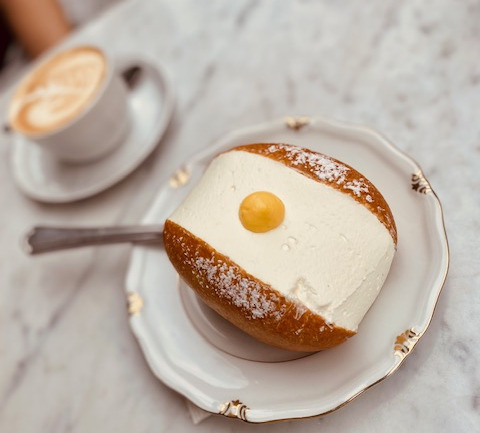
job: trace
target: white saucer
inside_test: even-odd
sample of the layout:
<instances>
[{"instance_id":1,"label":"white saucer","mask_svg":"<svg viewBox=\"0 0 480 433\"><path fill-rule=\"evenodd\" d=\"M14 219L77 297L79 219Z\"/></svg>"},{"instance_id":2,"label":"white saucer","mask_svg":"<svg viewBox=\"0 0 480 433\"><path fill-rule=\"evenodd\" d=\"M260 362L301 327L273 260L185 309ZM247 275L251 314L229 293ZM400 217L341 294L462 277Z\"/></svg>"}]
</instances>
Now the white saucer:
<instances>
[{"instance_id":1,"label":"white saucer","mask_svg":"<svg viewBox=\"0 0 480 433\"><path fill-rule=\"evenodd\" d=\"M110 187L124 178L141 164L157 146L167 127L172 115L174 102L173 93L161 68L141 59L141 74L137 83L130 89L129 102L133 122L130 133L122 144L111 153L96 161L83 164L69 164L60 162L53 156L22 136L12 133L13 147L11 157L11 165L15 181L22 192L35 200L52 203L66 203L90 197Z\"/></svg>"},{"instance_id":2,"label":"white saucer","mask_svg":"<svg viewBox=\"0 0 480 433\"><path fill-rule=\"evenodd\" d=\"M198 181L212 157L221 151L242 144L260 142L280 142L300 145L331 155L355 167L376 185L391 207L398 230L398 248L388 277L377 299L360 325L358 334L339 347L306 356L277 349L261 344L239 331L203 305L178 277L163 248L137 245L133 249L126 285L128 296L131 327L152 370L159 379L206 411L255 423L310 417L331 412L347 403L397 370L427 329L447 273L449 254L440 203L418 165L378 133L370 129L321 118L282 119L232 132L179 169L168 183L162 188L144 220L146 224L162 224Z\"/></svg>"}]
</instances>

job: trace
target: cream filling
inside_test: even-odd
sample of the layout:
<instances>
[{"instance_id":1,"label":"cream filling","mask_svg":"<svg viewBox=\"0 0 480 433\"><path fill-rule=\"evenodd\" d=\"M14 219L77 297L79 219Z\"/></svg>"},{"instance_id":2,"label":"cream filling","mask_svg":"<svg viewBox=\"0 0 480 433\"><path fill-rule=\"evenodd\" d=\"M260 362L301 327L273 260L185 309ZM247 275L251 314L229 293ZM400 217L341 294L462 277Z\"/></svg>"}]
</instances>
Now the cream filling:
<instances>
[{"instance_id":1,"label":"cream filling","mask_svg":"<svg viewBox=\"0 0 480 433\"><path fill-rule=\"evenodd\" d=\"M169 219L180 225L243 268L248 273L268 284L288 298L301 303L324 318L329 323L355 331L360 322L380 291L390 267L394 252L394 244L388 231L371 212L348 195L307 177L283 164L262 156L242 151L233 151L221 155L213 161L196 187ZM239 205L246 196L255 191L270 191L281 199L285 206L285 219L280 227L265 233L253 233L243 228L238 216Z\"/></svg>"}]
</instances>

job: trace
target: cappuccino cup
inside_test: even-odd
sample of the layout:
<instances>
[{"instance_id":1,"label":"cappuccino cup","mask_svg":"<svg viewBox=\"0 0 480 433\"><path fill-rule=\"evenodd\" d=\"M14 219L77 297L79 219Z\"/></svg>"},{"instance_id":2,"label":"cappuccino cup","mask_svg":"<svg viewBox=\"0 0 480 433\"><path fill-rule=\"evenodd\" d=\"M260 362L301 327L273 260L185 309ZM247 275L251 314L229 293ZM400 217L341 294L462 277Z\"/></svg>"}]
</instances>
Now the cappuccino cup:
<instances>
[{"instance_id":1,"label":"cappuccino cup","mask_svg":"<svg viewBox=\"0 0 480 433\"><path fill-rule=\"evenodd\" d=\"M21 81L14 92L9 105L8 120L11 129L25 137L30 142L55 155L59 160L69 162L85 162L95 160L112 151L122 143L129 131L131 124L131 119L128 101L128 89L121 75L120 65L98 48L93 46L78 46L55 54L43 61L26 75ZM123 62L122 69L128 67L127 62Z\"/></svg>"}]
</instances>

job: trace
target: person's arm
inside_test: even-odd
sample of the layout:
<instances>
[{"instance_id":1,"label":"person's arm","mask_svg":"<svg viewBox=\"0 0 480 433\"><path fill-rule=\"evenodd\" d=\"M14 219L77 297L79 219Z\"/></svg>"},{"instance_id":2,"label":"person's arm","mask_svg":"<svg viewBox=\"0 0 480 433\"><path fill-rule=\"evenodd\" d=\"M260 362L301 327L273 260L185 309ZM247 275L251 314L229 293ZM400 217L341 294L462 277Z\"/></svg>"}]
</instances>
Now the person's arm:
<instances>
[{"instance_id":1,"label":"person's arm","mask_svg":"<svg viewBox=\"0 0 480 433\"><path fill-rule=\"evenodd\" d=\"M0 6L16 37L29 55L35 57L39 55L44 51L54 45L69 33L71 28L61 8L55 0L0 0Z\"/></svg>"}]
</instances>

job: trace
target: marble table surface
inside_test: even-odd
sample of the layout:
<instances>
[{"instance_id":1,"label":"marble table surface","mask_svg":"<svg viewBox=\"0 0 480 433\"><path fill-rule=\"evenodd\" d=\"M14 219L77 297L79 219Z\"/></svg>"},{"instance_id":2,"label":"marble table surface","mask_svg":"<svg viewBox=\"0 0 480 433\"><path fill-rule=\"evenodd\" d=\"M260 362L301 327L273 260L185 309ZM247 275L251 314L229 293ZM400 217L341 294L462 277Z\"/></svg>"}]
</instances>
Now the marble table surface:
<instances>
[{"instance_id":1,"label":"marble table surface","mask_svg":"<svg viewBox=\"0 0 480 433\"><path fill-rule=\"evenodd\" d=\"M305 432L471 432L480 430L480 346L477 336L480 325L480 257L476 240L480 232L480 63L477 59L480 39L480 5L477 0L387 1L255 1L137 0L117 4L80 29L72 38L98 44L113 53L133 52L147 55L164 65L176 89L177 104L173 123L155 153L124 181L98 196L76 203L60 205L39 204L23 196L13 182L9 166L10 138L3 133L0 137L0 432L161 432L165 431L232 432L301 430ZM321 418L257 426L215 415L194 426L183 398L157 380L149 369L129 328L123 288L130 246L90 248L29 258L19 248L19 240L28 228L36 223L99 225L136 223L140 220L160 186L183 160L234 128L293 114L308 115L319 114L371 126L381 131L419 162L443 204L451 252L450 272L429 330L399 371L338 411ZM4 112L7 98L4 91L0 108Z\"/></svg>"}]
</instances>

